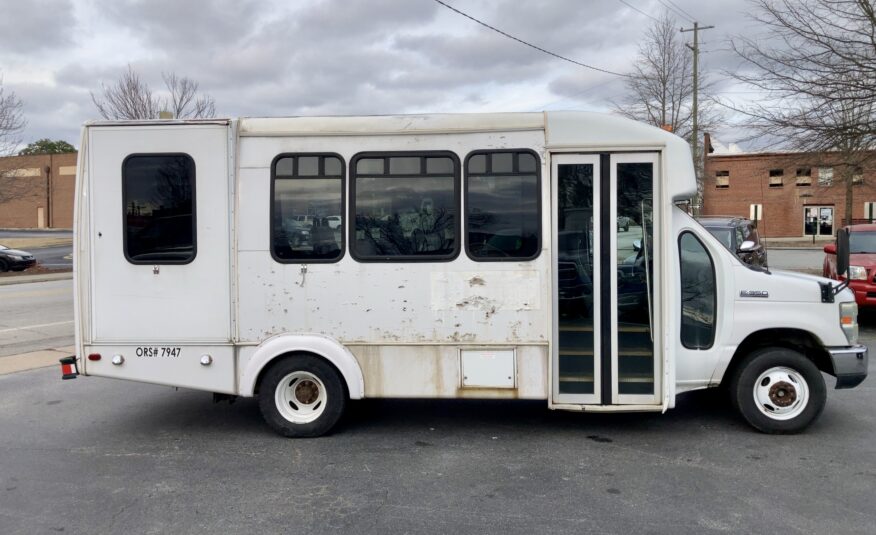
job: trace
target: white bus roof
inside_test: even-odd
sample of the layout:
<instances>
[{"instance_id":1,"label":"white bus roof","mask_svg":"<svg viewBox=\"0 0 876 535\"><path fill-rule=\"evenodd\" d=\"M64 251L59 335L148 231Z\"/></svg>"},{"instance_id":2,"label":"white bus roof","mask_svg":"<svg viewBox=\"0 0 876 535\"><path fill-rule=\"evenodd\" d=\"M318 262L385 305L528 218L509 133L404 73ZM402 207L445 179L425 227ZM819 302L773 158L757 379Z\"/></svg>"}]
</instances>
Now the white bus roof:
<instances>
[{"instance_id":1,"label":"white bus roof","mask_svg":"<svg viewBox=\"0 0 876 535\"><path fill-rule=\"evenodd\" d=\"M554 151L582 151L665 150L672 169L665 170L671 178L669 195L672 200L686 200L696 192L690 149L686 141L674 134L652 126L616 115L578 111L546 111L540 112L469 113L356 116L244 117L238 118L238 135L245 137L344 136L369 135L411 135L522 131L544 131L546 149ZM86 126L109 126L171 124L228 124L232 119L217 118L197 120L113 121L86 122Z\"/></svg>"},{"instance_id":2,"label":"white bus roof","mask_svg":"<svg viewBox=\"0 0 876 535\"><path fill-rule=\"evenodd\" d=\"M615 115L575 111L438 114L367 116L285 117L249 117L240 119L239 130L241 136L303 136L326 135L355 135L359 134L382 135L541 130L546 132L547 147L563 146L576 147L634 146L639 147L644 145L661 147L682 140L675 135L654 127Z\"/></svg>"}]
</instances>

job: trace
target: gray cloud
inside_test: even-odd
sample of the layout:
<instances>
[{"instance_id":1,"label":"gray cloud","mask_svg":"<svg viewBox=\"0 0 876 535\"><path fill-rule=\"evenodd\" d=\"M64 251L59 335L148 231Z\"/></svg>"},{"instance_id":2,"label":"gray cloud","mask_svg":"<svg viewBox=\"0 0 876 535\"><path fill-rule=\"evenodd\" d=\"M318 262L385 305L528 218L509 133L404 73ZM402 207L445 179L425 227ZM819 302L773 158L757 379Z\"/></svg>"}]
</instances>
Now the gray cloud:
<instances>
[{"instance_id":1,"label":"gray cloud","mask_svg":"<svg viewBox=\"0 0 876 535\"><path fill-rule=\"evenodd\" d=\"M203 91L215 96L218 112L229 115L272 115L402 113L492 106L499 94L524 94L531 88L532 98L518 98L526 109L532 106L605 110L624 88L618 79L556 59L499 35L429 0L316 0L309 2L204 1L150 0L97 0L73 10L68 2L16 4L15 16L0 21L0 69L21 63L22 55L53 77L54 85L39 81L14 86L29 118L27 137L76 137L80 123L96 115L88 93L116 80L129 62L156 91L162 88L161 72L172 72L198 80ZM527 0L447 0L452 5L522 39L572 59L616 71L626 71L634 59L639 40L651 20L614 0ZM735 56L726 51L727 36L757 31L743 15L748 7L744 0L704 3L693 0L674 0L679 5L716 29L703 33L703 67L712 72L734 68ZM633 4L656 17L665 8L655 0L638 0ZM38 51L69 44L69 54L54 54L51 63ZM114 37L106 54L92 52ZM86 23L92 35L75 31ZM46 29L25 35L24 27ZM78 22L73 16L89 16Z\"/></svg>"},{"instance_id":2,"label":"gray cloud","mask_svg":"<svg viewBox=\"0 0 876 535\"><path fill-rule=\"evenodd\" d=\"M122 25L141 38L146 45L159 50L170 51L176 49L221 46L234 41L248 32L262 12L256 0L181 1L177 0L101 0L98 4L105 16L114 24Z\"/></svg>"},{"instance_id":3,"label":"gray cloud","mask_svg":"<svg viewBox=\"0 0 876 535\"><path fill-rule=\"evenodd\" d=\"M73 19L73 8L71 0L34 0L26 2L11 0L3 0L0 4L0 41L0 48L17 54L33 54L34 52L62 47L72 43L76 28L70 23Z\"/></svg>"}]
</instances>

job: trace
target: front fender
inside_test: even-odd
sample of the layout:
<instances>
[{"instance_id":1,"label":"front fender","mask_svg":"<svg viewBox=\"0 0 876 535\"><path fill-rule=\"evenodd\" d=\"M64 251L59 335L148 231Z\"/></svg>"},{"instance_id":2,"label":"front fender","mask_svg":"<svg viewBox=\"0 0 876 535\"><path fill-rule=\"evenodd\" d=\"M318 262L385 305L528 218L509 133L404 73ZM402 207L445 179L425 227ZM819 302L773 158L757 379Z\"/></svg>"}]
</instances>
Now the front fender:
<instances>
[{"instance_id":1,"label":"front fender","mask_svg":"<svg viewBox=\"0 0 876 535\"><path fill-rule=\"evenodd\" d=\"M258 378L262 370L275 359L289 353L302 352L314 354L324 358L335 366L341 373L346 383L350 399L364 399L364 376L356 358L345 346L333 338L319 334L282 334L270 338L257 347L255 353L247 362L240 375L239 395L246 397L253 397Z\"/></svg>"}]
</instances>

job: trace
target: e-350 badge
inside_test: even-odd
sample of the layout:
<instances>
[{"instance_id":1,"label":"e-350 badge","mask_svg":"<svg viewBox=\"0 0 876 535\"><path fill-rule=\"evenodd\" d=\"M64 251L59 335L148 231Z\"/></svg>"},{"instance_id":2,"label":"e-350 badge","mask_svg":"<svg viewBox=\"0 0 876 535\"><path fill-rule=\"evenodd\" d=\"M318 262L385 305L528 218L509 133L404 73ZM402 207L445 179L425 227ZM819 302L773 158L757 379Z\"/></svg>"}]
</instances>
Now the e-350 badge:
<instances>
[{"instance_id":1,"label":"e-350 badge","mask_svg":"<svg viewBox=\"0 0 876 535\"><path fill-rule=\"evenodd\" d=\"M769 298L769 292L764 290L742 290L740 293L740 297L761 298Z\"/></svg>"}]
</instances>

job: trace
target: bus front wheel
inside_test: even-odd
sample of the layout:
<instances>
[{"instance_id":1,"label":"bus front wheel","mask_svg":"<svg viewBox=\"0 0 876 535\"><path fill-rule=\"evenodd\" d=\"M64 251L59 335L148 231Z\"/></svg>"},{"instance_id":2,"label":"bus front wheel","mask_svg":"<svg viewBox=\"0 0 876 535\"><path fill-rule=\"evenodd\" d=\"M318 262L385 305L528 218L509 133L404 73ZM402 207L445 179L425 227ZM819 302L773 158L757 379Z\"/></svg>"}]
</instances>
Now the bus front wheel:
<instances>
[{"instance_id":1,"label":"bus front wheel","mask_svg":"<svg viewBox=\"0 0 876 535\"><path fill-rule=\"evenodd\" d=\"M748 423L761 432L772 434L790 434L800 432L810 425L821 413L826 401L826 386L820 371L812 361L797 351L782 347L772 347L758 350L749 355L735 371L730 387L733 404Z\"/></svg>"},{"instance_id":2,"label":"bus front wheel","mask_svg":"<svg viewBox=\"0 0 876 535\"><path fill-rule=\"evenodd\" d=\"M346 395L342 379L334 367L322 359L311 355L294 355L281 359L267 371L262 379L259 391L259 406L264 418L271 428L282 435L289 437L317 437L329 432L342 415L346 402Z\"/></svg>"}]
</instances>

